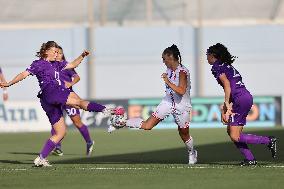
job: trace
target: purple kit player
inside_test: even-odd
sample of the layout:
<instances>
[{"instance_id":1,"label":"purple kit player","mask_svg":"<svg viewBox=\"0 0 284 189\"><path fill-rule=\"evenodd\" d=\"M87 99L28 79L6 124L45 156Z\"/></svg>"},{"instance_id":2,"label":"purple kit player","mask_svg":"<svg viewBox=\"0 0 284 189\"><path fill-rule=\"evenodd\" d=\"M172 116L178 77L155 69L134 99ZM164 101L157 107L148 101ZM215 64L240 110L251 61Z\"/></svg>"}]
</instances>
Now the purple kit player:
<instances>
[{"instance_id":1,"label":"purple kit player","mask_svg":"<svg viewBox=\"0 0 284 189\"><path fill-rule=\"evenodd\" d=\"M8 95L7 88L5 87L3 87L3 100L6 101L8 100ZM0 82L6 82L4 75L0 66Z\"/></svg>"},{"instance_id":2,"label":"purple kit player","mask_svg":"<svg viewBox=\"0 0 284 189\"><path fill-rule=\"evenodd\" d=\"M77 108L71 107L73 106L64 105L63 108L72 121L73 123L80 132L86 142L87 149L86 152L87 155L90 156L92 152L94 144L94 142L91 138L89 132L88 127L82 123L79 109ZM79 82L80 78L79 76L74 69L65 69L58 73L59 75L59 80L60 78L59 84L63 86L71 91L73 91L72 86ZM60 156L63 156L63 152L61 146L61 142L59 142L56 146L54 150L53 149L52 154ZM56 60L58 62L66 61L63 51L63 49L59 46L58 50L58 54ZM54 135L55 131L52 127L51 134Z\"/></svg>"},{"instance_id":3,"label":"purple kit player","mask_svg":"<svg viewBox=\"0 0 284 189\"><path fill-rule=\"evenodd\" d=\"M239 165L244 166L256 165L257 163L254 157L247 144L262 144L267 145L272 154L272 158L276 158L276 138L269 136L259 136L251 134L246 134L242 132L244 125L246 125L246 118L253 104L253 97L247 89L242 81L242 78L240 74L232 65L236 57L232 56L224 45L218 43L207 48L207 57L208 63L212 66L211 70L218 83L223 87L225 95L225 101L223 106L222 115L222 122L227 125L227 132L233 142L243 155L245 157L244 161Z\"/></svg>"},{"instance_id":4,"label":"purple kit player","mask_svg":"<svg viewBox=\"0 0 284 189\"><path fill-rule=\"evenodd\" d=\"M58 54L58 46L56 42L52 41L48 41L47 43L43 43L37 55L39 59L34 61L26 70L19 74L9 82L4 82L0 83L1 88L10 86L24 79L30 75L34 75L37 77L41 90L38 95L40 99L41 105L43 109L46 113L53 128L54 128L55 132L46 142L39 155L34 161L35 166L51 166L46 158L55 147L57 143L61 141L65 135L66 131L66 125L64 121L63 115L62 106L67 105L78 108L83 109L87 111L94 112L102 112L108 114L119 114L124 113L124 109L108 109L104 106L99 104L81 99L76 93L67 89L63 86L58 84L60 81L58 77L58 73L65 69L72 69L78 66L81 62L89 53L88 51L84 51L80 56L70 63L64 62L56 62L56 58Z\"/></svg>"}]
</instances>

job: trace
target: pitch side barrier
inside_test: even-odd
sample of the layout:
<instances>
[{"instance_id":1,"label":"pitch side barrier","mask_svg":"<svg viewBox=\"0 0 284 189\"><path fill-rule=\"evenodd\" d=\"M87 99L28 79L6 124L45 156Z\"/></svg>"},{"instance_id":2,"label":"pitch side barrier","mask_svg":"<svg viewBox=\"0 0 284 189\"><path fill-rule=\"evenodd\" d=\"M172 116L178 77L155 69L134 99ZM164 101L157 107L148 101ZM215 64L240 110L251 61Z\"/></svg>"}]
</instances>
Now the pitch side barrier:
<instances>
[{"instance_id":1,"label":"pitch side barrier","mask_svg":"<svg viewBox=\"0 0 284 189\"><path fill-rule=\"evenodd\" d=\"M25 132L46 131L50 131L51 127L47 118L38 101L9 101L4 103L0 101L0 132ZM254 98L254 104L247 119L247 127L273 127L281 125L281 117L282 113L281 98L280 96L258 96ZM225 127L221 124L220 117L220 107L223 102L223 97L210 97L208 98L192 98L192 121L190 127L193 128L206 128ZM122 106L126 108L128 118L137 117L142 117L143 119L147 119L155 109L162 99L158 98L146 98L144 99L140 98L138 99L122 99L118 100L114 99L104 100L97 100L97 102L105 105L108 107ZM87 126L106 129L108 118L101 113L92 113L84 111L81 111L82 120ZM174 121L172 116L168 116L165 120L155 127L160 129L165 128L176 128ZM67 125L73 127L70 119L66 116L66 121Z\"/></svg>"},{"instance_id":2,"label":"pitch side barrier","mask_svg":"<svg viewBox=\"0 0 284 189\"><path fill-rule=\"evenodd\" d=\"M0 132L31 132L46 131L50 131L51 127L49 123L48 119L39 102L37 101L14 101L10 100L4 103L0 100Z\"/></svg>"},{"instance_id":3,"label":"pitch side barrier","mask_svg":"<svg viewBox=\"0 0 284 189\"><path fill-rule=\"evenodd\" d=\"M282 108L281 103L281 96L258 96L254 98L254 103L252 108L247 119L247 127L273 127L281 125ZM221 116L220 107L224 101L223 97L209 97L207 98L192 98L192 111L191 113L192 117L191 128L211 128L224 127L221 122ZM122 106L126 108L128 118L138 117L142 117L143 119L147 119L155 109L160 102L162 98L141 98L137 99L129 99L117 100L113 99L107 100L99 100L96 102L103 104L110 107L118 106ZM97 127L106 127L108 119L101 114L95 114L87 112L83 112L82 116L84 121L88 124ZM173 117L169 116L155 127L160 129L165 128L176 128ZM67 121L69 125L70 121Z\"/></svg>"}]
</instances>

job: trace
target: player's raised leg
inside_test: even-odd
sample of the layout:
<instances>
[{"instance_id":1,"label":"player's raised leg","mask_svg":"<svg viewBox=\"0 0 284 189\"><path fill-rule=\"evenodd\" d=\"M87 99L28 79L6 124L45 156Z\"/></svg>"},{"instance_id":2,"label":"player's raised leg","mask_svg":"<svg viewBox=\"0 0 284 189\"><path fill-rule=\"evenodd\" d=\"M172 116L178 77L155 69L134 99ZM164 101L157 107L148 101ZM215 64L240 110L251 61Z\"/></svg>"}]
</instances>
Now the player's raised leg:
<instances>
[{"instance_id":1,"label":"player's raised leg","mask_svg":"<svg viewBox=\"0 0 284 189\"><path fill-rule=\"evenodd\" d=\"M115 115L120 115L124 114L125 110L122 108L107 108L103 105L97 103L93 101L89 101L81 99L75 92L70 92L70 93L65 104L76 108L84 109L83 110L91 112L102 112L105 114L110 115L117 114Z\"/></svg>"}]
</instances>

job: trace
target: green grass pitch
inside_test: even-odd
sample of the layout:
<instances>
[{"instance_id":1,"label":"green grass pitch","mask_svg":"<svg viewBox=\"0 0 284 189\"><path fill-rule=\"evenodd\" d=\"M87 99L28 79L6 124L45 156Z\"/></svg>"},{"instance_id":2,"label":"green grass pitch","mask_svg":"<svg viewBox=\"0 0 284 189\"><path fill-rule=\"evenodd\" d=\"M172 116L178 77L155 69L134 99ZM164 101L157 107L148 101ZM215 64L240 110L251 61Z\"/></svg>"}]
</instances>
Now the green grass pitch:
<instances>
[{"instance_id":1,"label":"green grass pitch","mask_svg":"<svg viewBox=\"0 0 284 189\"><path fill-rule=\"evenodd\" d=\"M255 167L241 167L237 166L242 157L228 137L224 128L220 129L191 129L191 133L198 151L198 164L191 166L187 165L187 155L184 145L181 141L176 129L147 131L122 129L110 134L100 129L91 129L91 134L96 143L94 152L91 157L85 157L85 143L77 130L70 129L62 143L64 156L60 157L49 155L48 160L53 164L52 168L35 168L32 163L48 137L50 133L0 133L0 188L68 188L112 188L119 189L148 188L163 189L167 188L220 189L247 188L251 189L272 188L279 189L284 188L284 150L282 149L284 132L283 128L278 127L270 129L244 129L247 132L263 135L272 135L278 137L278 156L274 161L271 157L270 153L264 145L250 146L259 164Z\"/></svg>"}]
</instances>

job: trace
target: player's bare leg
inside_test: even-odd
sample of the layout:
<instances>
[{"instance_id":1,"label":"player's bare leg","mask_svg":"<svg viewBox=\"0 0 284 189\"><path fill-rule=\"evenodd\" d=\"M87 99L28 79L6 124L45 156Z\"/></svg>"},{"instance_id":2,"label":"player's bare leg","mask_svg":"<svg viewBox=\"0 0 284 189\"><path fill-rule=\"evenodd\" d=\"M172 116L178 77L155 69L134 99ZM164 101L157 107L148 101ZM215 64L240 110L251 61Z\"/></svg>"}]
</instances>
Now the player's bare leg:
<instances>
[{"instance_id":1,"label":"player's bare leg","mask_svg":"<svg viewBox=\"0 0 284 189\"><path fill-rule=\"evenodd\" d=\"M160 121L160 120L151 115L146 121L142 121L142 123L140 129L149 130L150 130L157 125ZM128 121L130 125L130 120L128 120Z\"/></svg>"},{"instance_id":2,"label":"player's bare leg","mask_svg":"<svg viewBox=\"0 0 284 189\"><path fill-rule=\"evenodd\" d=\"M161 120L160 120L155 117L151 115L148 119L144 121L142 118L132 118L127 120L121 115L115 115L110 119L111 123L108 129L109 134L110 133L117 129L121 128L122 127L136 128L146 130L150 130L158 124Z\"/></svg>"}]
</instances>

